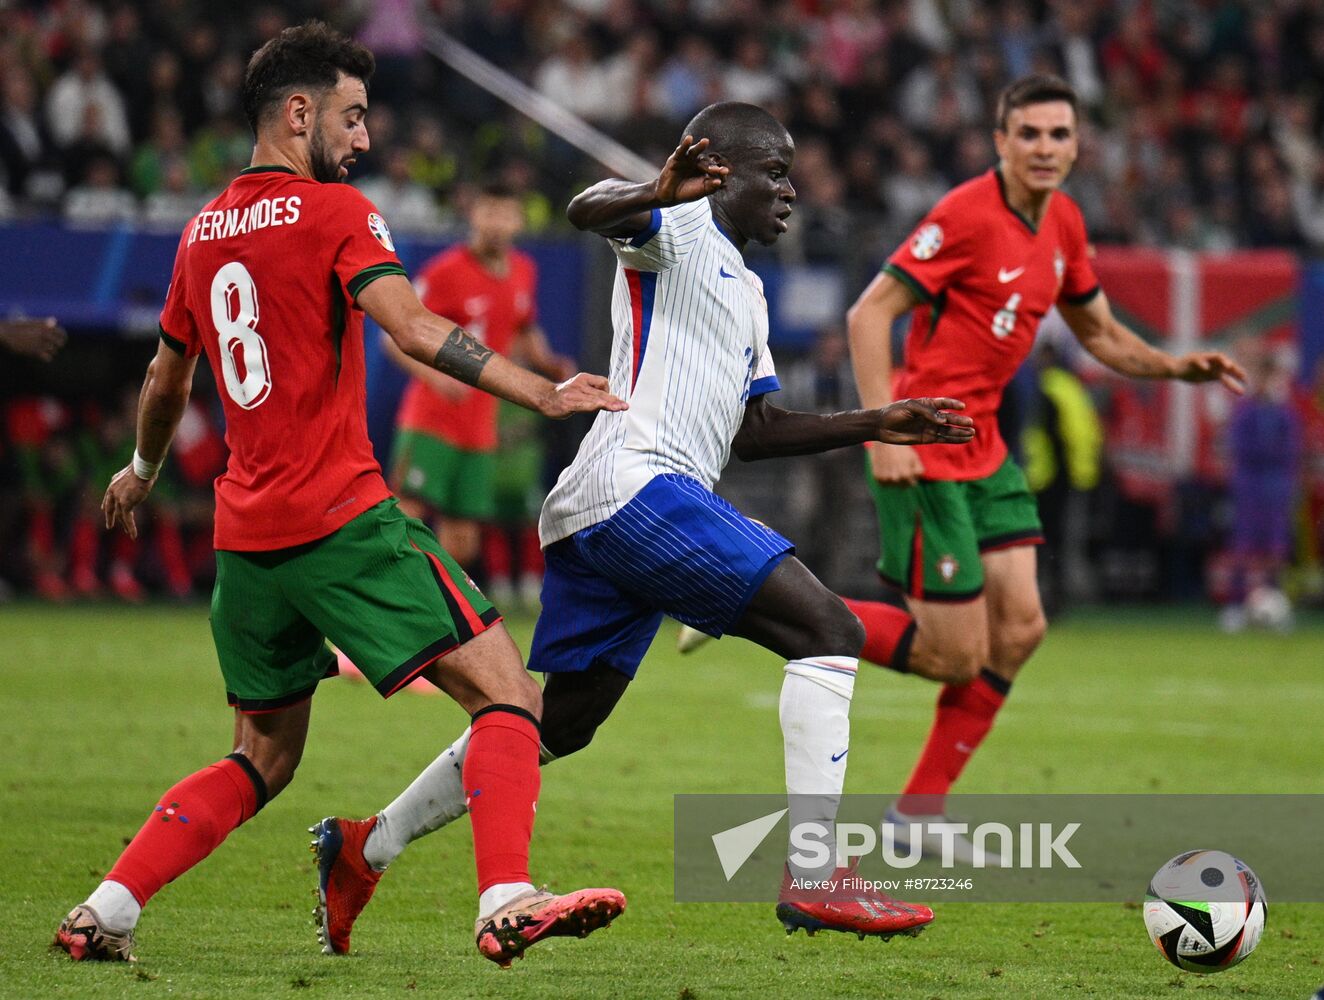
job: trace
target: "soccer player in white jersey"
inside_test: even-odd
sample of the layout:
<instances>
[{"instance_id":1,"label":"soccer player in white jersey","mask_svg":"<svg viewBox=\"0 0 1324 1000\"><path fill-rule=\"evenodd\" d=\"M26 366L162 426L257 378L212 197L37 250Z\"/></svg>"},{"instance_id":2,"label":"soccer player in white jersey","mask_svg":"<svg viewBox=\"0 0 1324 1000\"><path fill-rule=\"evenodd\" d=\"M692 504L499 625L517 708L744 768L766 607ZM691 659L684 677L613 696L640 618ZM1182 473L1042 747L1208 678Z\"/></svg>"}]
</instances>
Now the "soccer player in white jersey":
<instances>
[{"instance_id":1,"label":"soccer player in white jersey","mask_svg":"<svg viewBox=\"0 0 1324 1000\"><path fill-rule=\"evenodd\" d=\"M871 441L899 444L963 443L974 435L958 401L945 398L906 400L881 409L823 415L783 411L767 401L778 385L768 346L768 315L759 278L742 261L749 240L772 245L786 229L795 193L788 177L795 148L785 128L761 108L726 102L701 110L656 180L645 183L605 180L577 196L567 209L571 223L609 238L618 262L612 305L614 331L610 390L629 400L629 411L600 415L545 503L540 524L547 570L528 669L547 674L541 732L545 762L583 749L624 692L666 613L714 636L731 632L786 657L780 708L792 821L818 821L831 830L844 780L849 736L848 713L863 636L859 620L793 556L791 542L742 514L711 491L732 450L743 460L810 453ZM346 936L383 868L412 840L463 814L466 794L459 769L467 744L464 736L379 815L358 822L330 817L314 828L321 857L330 859L328 906L338 934ZM777 913L788 931L830 929L880 936L915 932L933 918L930 909L867 893L796 894L789 867ZM339 830L367 823L361 858L333 850Z\"/></svg>"}]
</instances>

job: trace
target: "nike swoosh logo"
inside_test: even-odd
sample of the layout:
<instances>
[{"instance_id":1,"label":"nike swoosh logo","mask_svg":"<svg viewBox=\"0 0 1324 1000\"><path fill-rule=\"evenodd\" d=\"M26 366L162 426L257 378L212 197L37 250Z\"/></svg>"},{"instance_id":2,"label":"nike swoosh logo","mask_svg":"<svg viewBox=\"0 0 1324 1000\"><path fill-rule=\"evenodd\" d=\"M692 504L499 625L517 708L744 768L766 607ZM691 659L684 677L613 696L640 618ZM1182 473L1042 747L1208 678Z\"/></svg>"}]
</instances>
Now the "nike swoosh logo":
<instances>
[{"instance_id":1,"label":"nike swoosh logo","mask_svg":"<svg viewBox=\"0 0 1324 1000\"><path fill-rule=\"evenodd\" d=\"M840 761L848 752L848 748L842 751L838 754L832 755L831 759L834 763Z\"/></svg>"},{"instance_id":2,"label":"nike swoosh logo","mask_svg":"<svg viewBox=\"0 0 1324 1000\"><path fill-rule=\"evenodd\" d=\"M1021 275L1026 268L1023 266L1012 271L1008 271L1000 267L998 274L998 279L1000 283L1006 283L1015 279Z\"/></svg>"},{"instance_id":3,"label":"nike swoosh logo","mask_svg":"<svg viewBox=\"0 0 1324 1000\"><path fill-rule=\"evenodd\" d=\"M959 752L966 754L971 754L974 752L974 748L968 744L960 741L955 743L955 749Z\"/></svg>"},{"instance_id":4,"label":"nike swoosh logo","mask_svg":"<svg viewBox=\"0 0 1324 1000\"><path fill-rule=\"evenodd\" d=\"M719 266L719 273L721 277L728 278L736 278L737 276L733 274L728 273L723 266Z\"/></svg>"}]
</instances>

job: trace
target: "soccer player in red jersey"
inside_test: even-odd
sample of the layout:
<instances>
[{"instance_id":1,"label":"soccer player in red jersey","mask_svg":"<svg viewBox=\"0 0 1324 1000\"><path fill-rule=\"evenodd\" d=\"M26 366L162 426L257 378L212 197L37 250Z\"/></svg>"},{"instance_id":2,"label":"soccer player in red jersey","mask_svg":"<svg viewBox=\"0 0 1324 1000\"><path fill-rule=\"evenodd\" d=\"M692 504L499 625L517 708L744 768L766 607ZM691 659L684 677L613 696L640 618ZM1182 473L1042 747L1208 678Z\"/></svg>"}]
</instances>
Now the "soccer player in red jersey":
<instances>
[{"instance_id":1,"label":"soccer player in red jersey","mask_svg":"<svg viewBox=\"0 0 1324 1000\"><path fill-rule=\"evenodd\" d=\"M212 630L235 721L234 752L169 788L98 888L60 924L55 943L76 959L132 959L134 927L147 900L206 856L288 784L302 755L316 683L334 669L326 638L346 650L384 697L422 675L454 697L474 719L463 779L470 802L480 896L476 940L480 953L504 966L542 936L588 933L623 910L625 897L610 888L555 896L532 887L527 854L537 804L540 694L494 609L425 527L401 513L374 460L366 431L362 324L365 311L412 357L462 381L553 417L624 407L600 377L582 374L558 386L501 358L464 331L422 307L396 258L387 226L368 199L340 181L369 145L365 119L373 58L366 49L316 21L283 32L254 53L244 78L243 105L257 139L251 164L185 228L161 320L161 342L141 392L134 460L114 477L102 502L106 523L136 535L134 509L147 498L187 403L198 356L205 352L221 391L231 459L216 485L217 582L211 609ZM323 904L346 905L330 875L336 861L358 866L370 823L321 831L318 861ZM326 951L347 951L348 936L326 941Z\"/></svg>"},{"instance_id":2,"label":"soccer player in red jersey","mask_svg":"<svg viewBox=\"0 0 1324 1000\"><path fill-rule=\"evenodd\" d=\"M899 397L941 393L963 399L978 431L972 444L958 450L868 446L883 548L878 567L882 578L905 594L906 610L874 602L847 601L867 628L864 658L943 683L932 731L890 819L935 818L944 812L944 797L988 732L1017 675L1044 635L1046 625L1036 581L1035 548L1042 534L1034 500L998 432L996 414L1004 388L1029 352L1042 316L1055 305L1083 346L1106 366L1130 377L1217 381L1240 393L1241 368L1220 352L1195 352L1176 357L1148 345L1115 318L1093 272L1083 219L1077 205L1059 189L1077 156L1077 97L1069 85L1055 77L1035 75L1014 82L1000 95L994 136L999 166L946 194L848 311L849 336L862 405L878 408ZM890 334L895 319L914 310L901 371L892 372Z\"/></svg>"},{"instance_id":3,"label":"soccer player in red jersey","mask_svg":"<svg viewBox=\"0 0 1324 1000\"><path fill-rule=\"evenodd\" d=\"M434 515L440 543L463 565L479 557L482 523L495 517L494 483L497 441L497 399L408 358L388 337L384 342L389 355L413 377L401 399L391 466L393 487L405 512L422 520ZM467 242L439 253L423 266L414 283L426 308L459 324L475 338L497 353L516 357L556 382L573 374L573 361L554 354L536 320L537 273L532 259L512 246L524 224L523 206L515 190L493 183L481 189L468 211L469 232Z\"/></svg>"}]
</instances>

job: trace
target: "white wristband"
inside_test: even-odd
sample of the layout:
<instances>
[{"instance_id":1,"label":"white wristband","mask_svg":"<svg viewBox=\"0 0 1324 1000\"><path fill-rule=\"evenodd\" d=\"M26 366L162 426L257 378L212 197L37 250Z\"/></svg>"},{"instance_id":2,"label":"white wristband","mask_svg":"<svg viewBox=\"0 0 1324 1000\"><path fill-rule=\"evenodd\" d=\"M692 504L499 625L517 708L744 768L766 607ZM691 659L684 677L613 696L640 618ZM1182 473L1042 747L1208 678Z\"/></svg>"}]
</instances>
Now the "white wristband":
<instances>
[{"instance_id":1,"label":"white wristband","mask_svg":"<svg viewBox=\"0 0 1324 1000\"><path fill-rule=\"evenodd\" d=\"M136 476L145 481L150 481L157 475L164 463L164 459L155 463L146 462L135 448L132 462L133 470Z\"/></svg>"}]
</instances>

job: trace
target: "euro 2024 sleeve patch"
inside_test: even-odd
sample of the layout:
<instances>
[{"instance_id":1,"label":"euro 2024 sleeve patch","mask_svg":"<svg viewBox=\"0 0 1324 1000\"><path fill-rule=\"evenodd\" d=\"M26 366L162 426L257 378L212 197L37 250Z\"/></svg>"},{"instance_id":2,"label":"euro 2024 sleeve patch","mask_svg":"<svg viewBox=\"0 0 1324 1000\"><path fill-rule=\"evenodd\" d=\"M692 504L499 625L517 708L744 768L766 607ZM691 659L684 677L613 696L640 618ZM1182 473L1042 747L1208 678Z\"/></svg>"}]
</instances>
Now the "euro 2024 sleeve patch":
<instances>
[{"instance_id":1,"label":"euro 2024 sleeve patch","mask_svg":"<svg viewBox=\"0 0 1324 1000\"><path fill-rule=\"evenodd\" d=\"M395 249L388 227L382 216L374 212L369 214L367 218L368 228L376 240L388 251L394 253Z\"/></svg>"},{"instance_id":2,"label":"euro 2024 sleeve patch","mask_svg":"<svg viewBox=\"0 0 1324 1000\"><path fill-rule=\"evenodd\" d=\"M941 248L943 241L943 232L940 226L934 222L923 226L917 231L912 239L910 247L913 257L918 260L927 260L933 257Z\"/></svg>"}]
</instances>

